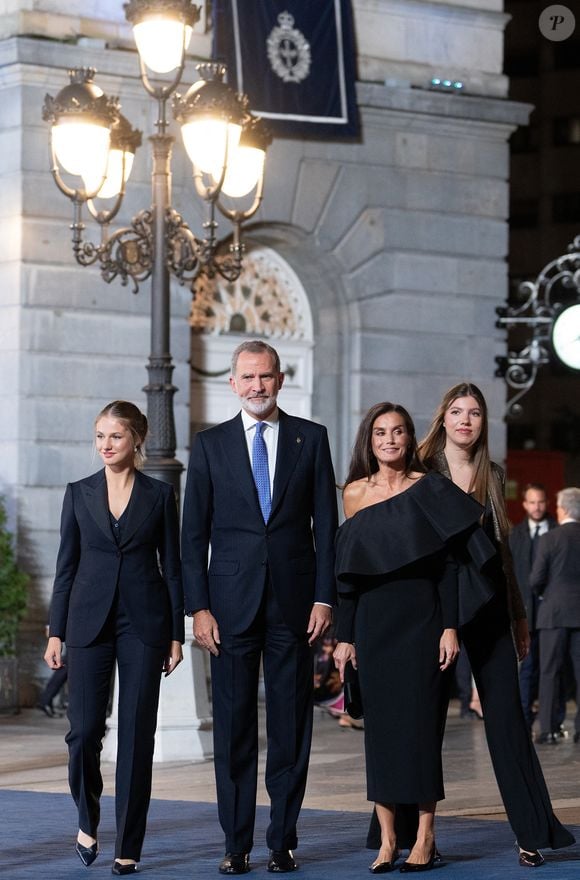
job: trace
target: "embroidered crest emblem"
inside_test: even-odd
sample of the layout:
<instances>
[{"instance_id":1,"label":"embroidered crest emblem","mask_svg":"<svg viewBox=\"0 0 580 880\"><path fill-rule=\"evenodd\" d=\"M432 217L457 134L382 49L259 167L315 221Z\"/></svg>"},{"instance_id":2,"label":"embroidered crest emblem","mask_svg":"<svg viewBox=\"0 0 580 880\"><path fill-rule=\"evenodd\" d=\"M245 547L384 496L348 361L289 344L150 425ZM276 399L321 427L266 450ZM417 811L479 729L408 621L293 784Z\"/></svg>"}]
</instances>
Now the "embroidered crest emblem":
<instances>
[{"instance_id":1,"label":"embroidered crest emblem","mask_svg":"<svg viewBox=\"0 0 580 880\"><path fill-rule=\"evenodd\" d=\"M268 57L274 73L286 83L300 83L309 76L311 64L311 52L310 45L301 32L294 27L294 17L286 11L278 16L278 26L273 28L266 41Z\"/></svg>"}]
</instances>

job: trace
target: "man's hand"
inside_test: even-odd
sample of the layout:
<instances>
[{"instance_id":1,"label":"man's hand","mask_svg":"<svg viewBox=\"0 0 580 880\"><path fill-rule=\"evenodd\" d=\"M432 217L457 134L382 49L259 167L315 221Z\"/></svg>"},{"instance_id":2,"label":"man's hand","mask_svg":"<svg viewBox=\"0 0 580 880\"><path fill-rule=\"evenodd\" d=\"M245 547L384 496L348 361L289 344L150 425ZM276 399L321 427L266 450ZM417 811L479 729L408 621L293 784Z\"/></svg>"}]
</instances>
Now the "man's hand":
<instances>
[{"instance_id":1,"label":"man's hand","mask_svg":"<svg viewBox=\"0 0 580 880\"><path fill-rule=\"evenodd\" d=\"M316 602L313 606L307 628L307 632L310 636L308 642L311 646L317 638L323 635L330 626L332 622L332 609L328 606Z\"/></svg>"},{"instance_id":2,"label":"man's hand","mask_svg":"<svg viewBox=\"0 0 580 880\"><path fill-rule=\"evenodd\" d=\"M193 618L193 633L195 641L202 647L206 649L215 656L219 656L219 650L218 646L220 645L219 628L216 620L209 610L202 610L195 612Z\"/></svg>"},{"instance_id":3,"label":"man's hand","mask_svg":"<svg viewBox=\"0 0 580 880\"><path fill-rule=\"evenodd\" d=\"M53 670L60 668L64 665L62 661L62 642L60 638L56 637L50 637L48 641L47 647L44 655L44 659L49 668Z\"/></svg>"}]
</instances>

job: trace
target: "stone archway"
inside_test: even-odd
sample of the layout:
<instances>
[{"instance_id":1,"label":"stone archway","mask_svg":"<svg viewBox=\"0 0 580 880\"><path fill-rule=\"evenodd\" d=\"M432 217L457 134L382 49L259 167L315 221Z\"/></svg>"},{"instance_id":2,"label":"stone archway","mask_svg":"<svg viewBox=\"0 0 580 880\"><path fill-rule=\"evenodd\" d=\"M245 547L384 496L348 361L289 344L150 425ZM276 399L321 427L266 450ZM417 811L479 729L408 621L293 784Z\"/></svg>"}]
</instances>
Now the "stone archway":
<instances>
[{"instance_id":1,"label":"stone archway","mask_svg":"<svg viewBox=\"0 0 580 880\"><path fill-rule=\"evenodd\" d=\"M278 350L286 378L281 400L283 408L290 413L308 418L312 415L312 351L314 343L312 314L308 297L300 280L290 265L272 248L256 244L247 251L241 277L233 283L220 278L200 279L191 310L190 323L192 327L191 362L191 432L231 417L239 410L239 405L228 384L231 353L244 338L264 338Z\"/></svg>"}]
</instances>

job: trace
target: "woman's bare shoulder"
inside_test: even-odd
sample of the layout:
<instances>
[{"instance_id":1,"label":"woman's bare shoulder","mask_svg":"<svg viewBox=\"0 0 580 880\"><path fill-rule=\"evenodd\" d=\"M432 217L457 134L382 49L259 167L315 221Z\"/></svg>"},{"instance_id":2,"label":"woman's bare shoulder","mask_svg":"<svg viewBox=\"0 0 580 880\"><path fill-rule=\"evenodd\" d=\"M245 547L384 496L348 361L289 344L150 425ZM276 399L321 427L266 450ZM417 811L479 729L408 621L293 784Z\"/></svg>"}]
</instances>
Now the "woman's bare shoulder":
<instances>
[{"instance_id":1,"label":"woman's bare shoulder","mask_svg":"<svg viewBox=\"0 0 580 880\"><path fill-rule=\"evenodd\" d=\"M366 498L369 488L369 480L365 477L347 484L343 492L343 505L345 516L348 518L352 516L365 506L364 499Z\"/></svg>"}]
</instances>

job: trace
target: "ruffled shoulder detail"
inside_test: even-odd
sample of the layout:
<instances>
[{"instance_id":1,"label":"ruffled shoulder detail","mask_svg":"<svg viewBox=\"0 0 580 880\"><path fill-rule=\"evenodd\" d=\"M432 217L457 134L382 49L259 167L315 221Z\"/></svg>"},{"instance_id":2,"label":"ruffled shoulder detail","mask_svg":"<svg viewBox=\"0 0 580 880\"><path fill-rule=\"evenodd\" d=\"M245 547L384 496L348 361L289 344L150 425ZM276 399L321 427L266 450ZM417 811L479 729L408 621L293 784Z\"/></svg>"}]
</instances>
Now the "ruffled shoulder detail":
<instances>
[{"instance_id":1,"label":"ruffled shoulder detail","mask_svg":"<svg viewBox=\"0 0 580 880\"><path fill-rule=\"evenodd\" d=\"M358 588L422 559L447 549L460 558L459 585L459 619L461 625L473 617L477 610L495 594L494 585L482 573L486 565L495 555L495 547L478 524L484 510L481 505L441 474L431 471L406 491L387 500L362 509L338 528L336 540L336 572L339 594L357 593Z\"/></svg>"}]
</instances>

